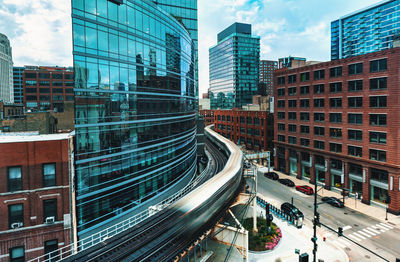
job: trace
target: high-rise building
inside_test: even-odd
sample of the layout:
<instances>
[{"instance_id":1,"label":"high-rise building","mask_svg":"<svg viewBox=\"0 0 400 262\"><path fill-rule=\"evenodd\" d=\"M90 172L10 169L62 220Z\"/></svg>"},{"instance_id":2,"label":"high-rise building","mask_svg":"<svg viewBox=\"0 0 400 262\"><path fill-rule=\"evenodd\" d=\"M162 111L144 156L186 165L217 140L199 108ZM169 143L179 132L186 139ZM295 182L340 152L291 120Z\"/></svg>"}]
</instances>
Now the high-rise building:
<instances>
[{"instance_id":1,"label":"high-rise building","mask_svg":"<svg viewBox=\"0 0 400 262\"><path fill-rule=\"evenodd\" d=\"M395 214L400 214L400 167L399 128L400 120L398 116L400 105L398 99L399 95L400 47L376 52L292 69L285 68L274 71L275 117L274 144L276 149L275 160L275 168L284 172L312 182L324 183L325 188L340 191L347 188L354 195L362 195L362 202L367 204L374 203L387 204L388 196L392 197L388 210Z\"/></svg>"},{"instance_id":2,"label":"high-rise building","mask_svg":"<svg viewBox=\"0 0 400 262\"><path fill-rule=\"evenodd\" d=\"M331 22L331 60L345 58L352 56L360 55L393 47L393 38L400 33L400 25L398 17L400 16L400 0L391 0L387 1L381 1L373 5L349 14Z\"/></svg>"},{"instance_id":3,"label":"high-rise building","mask_svg":"<svg viewBox=\"0 0 400 262\"><path fill-rule=\"evenodd\" d=\"M218 34L218 41L217 45L209 49L210 90L211 109L215 109L219 108L223 109L240 108L244 105L252 103L252 96L257 94L259 82L259 72L260 38L252 36L251 28L251 24L235 23L230 26Z\"/></svg>"},{"instance_id":4,"label":"high-rise building","mask_svg":"<svg viewBox=\"0 0 400 262\"><path fill-rule=\"evenodd\" d=\"M260 86L259 94L264 96L267 95L272 96L273 94L273 71L277 69L278 67L278 63L277 61L265 60L261 60L260 63L260 74L259 78Z\"/></svg>"},{"instance_id":5,"label":"high-rise building","mask_svg":"<svg viewBox=\"0 0 400 262\"><path fill-rule=\"evenodd\" d=\"M26 67L13 67L13 85L14 99L14 103L18 103L19 104L23 103L24 94L23 91L23 72L25 68Z\"/></svg>"},{"instance_id":6,"label":"high-rise building","mask_svg":"<svg viewBox=\"0 0 400 262\"><path fill-rule=\"evenodd\" d=\"M150 1L129 0L125 1L111 0L73 0L72 6L74 70L75 70L75 119L76 141L75 158L77 226L78 236L82 238L97 230L138 212L151 203L157 197L178 188L178 184L188 180L194 175L196 168L196 136L195 45L186 28L175 18Z\"/></svg>"},{"instance_id":7,"label":"high-rise building","mask_svg":"<svg viewBox=\"0 0 400 262\"><path fill-rule=\"evenodd\" d=\"M74 102L73 81L73 77L74 73L72 68L58 67L27 66L26 66L23 75L23 93L24 97L23 101L27 110L40 111L52 110L56 112L64 112L64 102Z\"/></svg>"},{"instance_id":8,"label":"high-rise building","mask_svg":"<svg viewBox=\"0 0 400 262\"><path fill-rule=\"evenodd\" d=\"M0 33L0 101L7 103L14 103L13 92L13 70L12 53L12 49L9 40L6 35Z\"/></svg>"}]
</instances>

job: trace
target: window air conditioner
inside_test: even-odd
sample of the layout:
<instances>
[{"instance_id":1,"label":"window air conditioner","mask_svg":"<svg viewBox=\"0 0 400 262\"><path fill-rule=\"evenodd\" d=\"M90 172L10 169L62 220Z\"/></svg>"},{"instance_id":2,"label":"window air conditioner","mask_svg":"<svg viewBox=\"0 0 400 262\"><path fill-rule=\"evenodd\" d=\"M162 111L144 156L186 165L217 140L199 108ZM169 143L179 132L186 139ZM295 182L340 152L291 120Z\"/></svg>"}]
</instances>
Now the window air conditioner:
<instances>
[{"instance_id":1,"label":"window air conditioner","mask_svg":"<svg viewBox=\"0 0 400 262\"><path fill-rule=\"evenodd\" d=\"M51 217L46 217L45 222L47 224L51 224L55 222L55 217L53 216L49 216Z\"/></svg>"},{"instance_id":2,"label":"window air conditioner","mask_svg":"<svg viewBox=\"0 0 400 262\"><path fill-rule=\"evenodd\" d=\"M16 223L12 223L11 226L12 229L15 229L23 227L23 223L22 222L18 222Z\"/></svg>"}]
</instances>

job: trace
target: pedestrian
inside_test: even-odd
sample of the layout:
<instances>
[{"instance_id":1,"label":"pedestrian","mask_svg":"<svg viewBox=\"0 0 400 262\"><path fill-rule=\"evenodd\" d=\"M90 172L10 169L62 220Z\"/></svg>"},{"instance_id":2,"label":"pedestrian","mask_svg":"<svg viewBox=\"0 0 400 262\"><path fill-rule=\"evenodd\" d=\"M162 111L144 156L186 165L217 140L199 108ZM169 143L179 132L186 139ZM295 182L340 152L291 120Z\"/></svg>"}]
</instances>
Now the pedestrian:
<instances>
[{"instance_id":1,"label":"pedestrian","mask_svg":"<svg viewBox=\"0 0 400 262\"><path fill-rule=\"evenodd\" d=\"M358 192L355 193L355 198L358 199Z\"/></svg>"}]
</instances>

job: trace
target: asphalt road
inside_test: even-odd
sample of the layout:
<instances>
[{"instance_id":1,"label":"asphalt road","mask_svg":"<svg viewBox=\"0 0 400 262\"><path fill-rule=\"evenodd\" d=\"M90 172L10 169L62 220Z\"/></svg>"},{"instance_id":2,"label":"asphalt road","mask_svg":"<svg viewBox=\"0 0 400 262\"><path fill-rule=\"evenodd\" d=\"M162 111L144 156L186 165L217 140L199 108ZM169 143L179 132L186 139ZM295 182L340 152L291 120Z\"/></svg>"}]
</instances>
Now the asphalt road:
<instances>
[{"instance_id":1,"label":"asphalt road","mask_svg":"<svg viewBox=\"0 0 400 262\"><path fill-rule=\"evenodd\" d=\"M400 229L389 222L384 223L381 221L348 208L341 208L333 207L326 203L318 205L318 210L320 214L320 222L337 230L338 226L344 228L344 235L368 249L391 261L395 262L396 258L400 258ZM314 198L283 185L276 181L266 178L263 176L258 176L258 192L267 198L271 199L280 204L284 202L290 202L293 196L294 204L305 216L304 227L312 227L313 209ZM317 231L322 233L326 237L326 241L331 242L335 245L343 249L348 255L350 261L359 262L374 261L385 261L376 256L372 253L341 237L339 238L337 234L323 227L317 227ZM317 202L321 202L320 196Z\"/></svg>"}]
</instances>

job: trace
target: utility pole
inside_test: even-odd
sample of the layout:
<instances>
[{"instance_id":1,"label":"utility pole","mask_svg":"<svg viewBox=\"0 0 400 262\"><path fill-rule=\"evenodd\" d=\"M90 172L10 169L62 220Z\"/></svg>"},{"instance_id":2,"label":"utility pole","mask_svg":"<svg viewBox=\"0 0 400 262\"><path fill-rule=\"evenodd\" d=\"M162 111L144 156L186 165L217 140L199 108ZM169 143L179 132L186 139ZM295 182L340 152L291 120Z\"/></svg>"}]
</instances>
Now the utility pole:
<instances>
[{"instance_id":1,"label":"utility pole","mask_svg":"<svg viewBox=\"0 0 400 262\"><path fill-rule=\"evenodd\" d=\"M257 168L256 163L253 163L252 166L255 184L255 194L253 202L253 232L258 232L257 225L257 216L256 212L257 200Z\"/></svg>"},{"instance_id":2,"label":"utility pole","mask_svg":"<svg viewBox=\"0 0 400 262\"><path fill-rule=\"evenodd\" d=\"M311 239L314 244L313 253L313 262L316 262L317 246L317 238L316 233L317 227L316 229L318 222L319 224L319 215L317 211L317 206L318 208L317 201L317 180L316 175L315 173L314 180L315 184L314 197L314 210L313 229L313 238Z\"/></svg>"}]
</instances>

